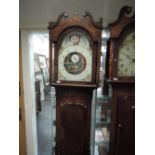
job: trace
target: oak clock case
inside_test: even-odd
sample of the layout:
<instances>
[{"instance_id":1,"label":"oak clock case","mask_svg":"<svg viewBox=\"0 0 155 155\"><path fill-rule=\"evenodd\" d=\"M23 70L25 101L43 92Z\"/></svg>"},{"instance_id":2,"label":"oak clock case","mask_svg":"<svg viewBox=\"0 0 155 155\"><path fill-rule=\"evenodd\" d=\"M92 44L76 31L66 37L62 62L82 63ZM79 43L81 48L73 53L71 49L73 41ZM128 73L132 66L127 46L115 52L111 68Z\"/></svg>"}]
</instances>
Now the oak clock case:
<instances>
[{"instance_id":1,"label":"oak clock case","mask_svg":"<svg viewBox=\"0 0 155 155\"><path fill-rule=\"evenodd\" d=\"M101 39L102 25L101 21L94 22L92 17L89 12L85 12L82 17L75 15L70 17L65 13L60 14L58 18L57 22L50 22L49 25L50 47L50 85L55 87L56 93L56 140L55 155L90 155L90 146L91 110L92 94L94 89L98 87L99 83L100 54L101 52Z\"/></svg>"},{"instance_id":2,"label":"oak clock case","mask_svg":"<svg viewBox=\"0 0 155 155\"><path fill-rule=\"evenodd\" d=\"M107 78L107 81L110 86L112 86L112 107L110 136L109 155L135 155L135 16L132 12L132 8L125 5L120 11L118 19L113 23L109 24L110 35L110 39L108 40L109 64L109 74Z\"/></svg>"}]
</instances>

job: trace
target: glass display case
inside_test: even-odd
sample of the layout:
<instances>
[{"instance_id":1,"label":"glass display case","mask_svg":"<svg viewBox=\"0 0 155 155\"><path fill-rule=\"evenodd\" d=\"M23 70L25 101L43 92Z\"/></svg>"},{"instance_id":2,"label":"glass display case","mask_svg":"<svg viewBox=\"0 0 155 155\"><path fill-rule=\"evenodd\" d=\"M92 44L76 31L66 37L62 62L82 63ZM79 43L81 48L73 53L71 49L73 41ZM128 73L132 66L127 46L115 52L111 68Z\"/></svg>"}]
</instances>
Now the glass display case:
<instances>
[{"instance_id":1,"label":"glass display case","mask_svg":"<svg viewBox=\"0 0 155 155\"><path fill-rule=\"evenodd\" d=\"M92 127L92 132L91 132L93 136L91 138L91 155L107 155L109 150L109 146L110 132L111 114L111 95L109 92L109 96L104 96L102 93L102 89L101 87L97 89L96 93L96 97L93 104L94 104L94 107L91 107L94 109L94 113L92 114L93 118Z\"/></svg>"},{"instance_id":2,"label":"glass display case","mask_svg":"<svg viewBox=\"0 0 155 155\"><path fill-rule=\"evenodd\" d=\"M51 133L52 137L51 136L52 143L52 155L55 155L56 139L56 101L55 92L55 88L53 87L51 87L51 91L52 105L52 135Z\"/></svg>"}]
</instances>

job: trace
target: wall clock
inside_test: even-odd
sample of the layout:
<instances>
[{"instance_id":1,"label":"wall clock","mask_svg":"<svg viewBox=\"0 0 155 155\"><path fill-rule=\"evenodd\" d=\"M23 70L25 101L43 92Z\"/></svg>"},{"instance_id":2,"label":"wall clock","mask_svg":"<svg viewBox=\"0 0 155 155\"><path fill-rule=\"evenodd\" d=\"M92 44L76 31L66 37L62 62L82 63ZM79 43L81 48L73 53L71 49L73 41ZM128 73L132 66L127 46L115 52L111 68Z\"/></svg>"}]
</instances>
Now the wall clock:
<instances>
[{"instance_id":1,"label":"wall clock","mask_svg":"<svg viewBox=\"0 0 155 155\"><path fill-rule=\"evenodd\" d=\"M99 86L99 73L100 63L101 43L102 21L94 22L92 17L89 12L85 12L81 18L79 15L69 16L65 13L60 14L58 18L57 22L50 22L49 25L50 47L50 85L55 87L56 91L56 142L55 155L90 155L90 136L91 108L92 96L93 90Z\"/></svg>"}]
</instances>

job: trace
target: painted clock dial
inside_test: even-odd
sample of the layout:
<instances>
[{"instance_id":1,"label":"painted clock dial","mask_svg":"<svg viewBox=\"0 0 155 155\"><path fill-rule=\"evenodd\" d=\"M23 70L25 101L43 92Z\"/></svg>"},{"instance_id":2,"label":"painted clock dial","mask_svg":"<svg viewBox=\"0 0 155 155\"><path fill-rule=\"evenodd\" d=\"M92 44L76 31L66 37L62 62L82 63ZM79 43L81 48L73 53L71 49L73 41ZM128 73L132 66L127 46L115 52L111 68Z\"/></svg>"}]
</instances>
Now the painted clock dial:
<instances>
[{"instance_id":1,"label":"painted clock dial","mask_svg":"<svg viewBox=\"0 0 155 155\"><path fill-rule=\"evenodd\" d=\"M121 77L125 76L129 76L130 77L135 75L135 33L133 32L131 33L130 33L123 39L122 43L119 47L118 58L118 66L117 75Z\"/></svg>"},{"instance_id":2,"label":"painted clock dial","mask_svg":"<svg viewBox=\"0 0 155 155\"><path fill-rule=\"evenodd\" d=\"M84 57L81 53L77 52L72 52L68 54L65 58L64 62L64 66L67 72L71 74L76 75L82 73L85 69L86 65L86 61Z\"/></svg>"},{"instance_id":3,"label":"painted clock dial","mask_svg":"<svg viewBox=\"0 0 155 155\"><path fill-rule=\"evenodd\" d=\"M62 40L60 48L58 52L58 80L67 81L71 81L90 82L92 79L92 49L91 47L88 39L87 36L80 32L70 32Z\"/></svg>"}]
</instances>

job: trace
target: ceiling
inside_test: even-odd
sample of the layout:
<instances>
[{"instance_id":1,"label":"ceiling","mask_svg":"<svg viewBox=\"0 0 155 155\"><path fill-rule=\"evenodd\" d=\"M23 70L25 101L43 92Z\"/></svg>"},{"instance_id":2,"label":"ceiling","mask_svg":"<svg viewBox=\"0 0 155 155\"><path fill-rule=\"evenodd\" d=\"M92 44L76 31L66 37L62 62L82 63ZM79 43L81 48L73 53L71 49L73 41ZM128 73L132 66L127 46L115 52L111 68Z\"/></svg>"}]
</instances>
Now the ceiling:
<instances>
[{"instance_id":1,"label":"ceiling","mask_svg":"<svg viewBox=\"0 0 155 155\"><path fill-rule=\"evenodd\" d=\"M19 10L20 28L47 28L48 26L49 21L56 21L58 16L61 12L66 12L70 15L76 13L80 15L82 15L84 11L89 11L92 15L94 19L94 20L98 20L101 16L103 19L103 24L105 27L108 23L113 22L117 19L120 10L122 6L126 5L131 6L135 9L135 0L19 0L19 5L20 3Z\"/></svg>"}]
</instances>

